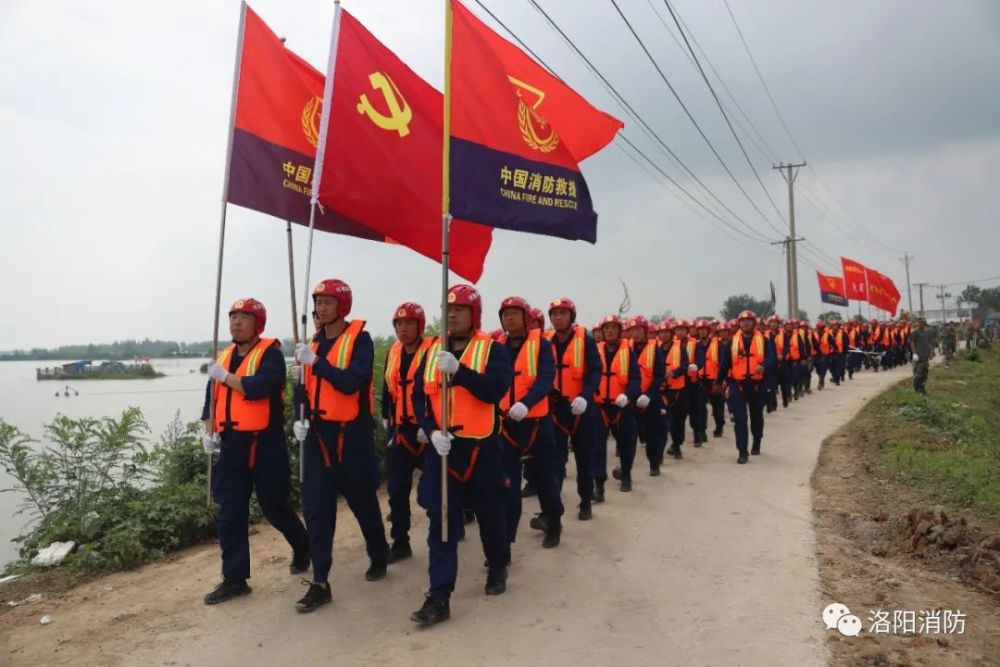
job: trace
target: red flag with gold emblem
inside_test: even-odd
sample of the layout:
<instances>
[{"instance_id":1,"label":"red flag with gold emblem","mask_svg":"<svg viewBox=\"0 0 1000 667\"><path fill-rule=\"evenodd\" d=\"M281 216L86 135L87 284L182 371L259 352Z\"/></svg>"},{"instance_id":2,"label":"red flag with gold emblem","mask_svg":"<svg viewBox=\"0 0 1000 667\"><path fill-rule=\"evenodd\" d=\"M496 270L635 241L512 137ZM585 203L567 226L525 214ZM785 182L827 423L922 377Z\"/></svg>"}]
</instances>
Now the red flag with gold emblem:
<instances>
[{"instance_id":1,"label":"red flag with gold emblem","mask_svg":"<svg viewBox=\"0 0 1000 667\"><path fill-rule=\"evenodd\" d=\"M844 280L840 277L827 275L817 271L817 279L818 279L822 302L844 307L848 307L849 303L844 293Z\"/></svg>"},{"instance_id":2,"label":"red flag with gold emblem","mask_svg":"<svg viewBox=\"0 0 1000 667\"><path fill-rule=\"evenodd\" d=\"M866 267L860 263L850 259L843 257L841 259L844 284L845 290L844 294L848 299L862 301L868 301L868 285L866 275Z\"/></svg>"},{"instance_id":3,"label":"red flag with gold emblem","mask_svg":"<svg viewBox=\"0 0 1000 667\"><path fill-rule=\"evenodd\" d=\"M450 78L450 212L457 217L511 230L596 242L597 215L578 163L608 144L624 123L598 109L522 51L486 26L457 0L450 0L451 8Z\"/></svg>"},{"instance_id":4,"label":"red flag with gold emblem","mask_svg":"<svg viewBox=\"0 0 1000 667\"><path fill-rule=\"evenodd\" d=\"M309 222L314 163L318 144L325 82L324 75L284 46L280 39L254 12L247 7L240 63L227 201L303 225ZM368 239L405 245L436 261L440 261L440 185L425 197L427 215L416 215L412 206L399 205L396 217L400 224L386 224L385 201L388 197L380 188L355 189L346 196L327 197L315 216L316 229ZM339 155L326 164L343 180L357 185L374 173L384 173L403 168L437 174L440 182L440 140L441 94L431 89L437 96L425 104L436 105L438 126L436 142L408 155L404 166L390 149L362 154L363 160L341 160ZM491 241L491 229L468 223L456 223L452 232L456 239L451 259L451 269L468 280L478 281ZM340 118L341 126L334 131L350 135L358 130L351 125L366 119L355 110L352 116ZM344 25L352 28L355 23L344 11ZM342 44L354 44L350 35L342 37ZM418 232L433 239L429 244L425 242ZM351 69L345 65L342 71L347 78ZM364 55L354 46L354 56ZM382 47L365 33L370 42Z\"/></svg>"}]
</instances>

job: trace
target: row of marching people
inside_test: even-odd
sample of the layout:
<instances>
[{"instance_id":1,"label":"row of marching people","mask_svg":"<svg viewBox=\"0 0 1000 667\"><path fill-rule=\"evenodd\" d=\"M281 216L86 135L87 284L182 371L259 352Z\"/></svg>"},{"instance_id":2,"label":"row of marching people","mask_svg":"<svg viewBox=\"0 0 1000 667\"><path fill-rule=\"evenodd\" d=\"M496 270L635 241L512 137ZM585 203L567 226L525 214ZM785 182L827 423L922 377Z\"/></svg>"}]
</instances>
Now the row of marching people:
<instances>
[{"instance_id":1,"label":"row of marching people","mask_svg":"<svg viewBox=\"0 0 1000 667\"><path fill-rule=\"evenodd\" d=\"M708 441L708 407L712 410L714 437L722 436L727 411L731 414L740 464L760 452L765 410L780 386L784 404L810 388L802 374L807 358L841 381L844 355L858 341L838 328L815 339L819 354L813 352L811 332L795 323L762 322L748 310L728 325L670 320L654 326L642 318L605 317L595 335L576 322L577 308L570 298L552 300L545 314L518 296L501 300L497 311L502 330L492 336L483 331L483 303L477 289L460 284L447 291L446 339L425 335L426 314L417 303L403 303L392 315L397 340L388 351L382 380L382 417L386 426L390 545L378 501L379 467L375 451L374 344L361 319L349 319L354 295L346 282L332 278L319 283L313 293L315 336L296 346L293 376L302 388L295 401L294 437L301 443L303 524L292 507L288 450L284 432L283 401L285 367L278 340L262 337L266 320L264 306L254 299L238 299L228 313L232 342L209 369L210 379L203 411L205 452L220 454L213 471L213 491L218 507L223 580L204 600L211 605L249 593L248 499L255 490L264 514L292 547L291 573L313 572L307 592L294 606L307 613L333 601L329 583L339 494L360 524L370 562L364 578L372 582L385 579L389 565L412 557L410 495L418 470L417 501L429 518L429 590L412 620L425 626L447 620L458 570L458 541L465 536L465 511L475 514L486 559L486 595L503 594L522 512L522 467L542 512L530 520L545 549L560 546L564 511L561 493L571 450L575 461L577 520L592 519L594 504L605 501L609 437L615 440L618 465L611 471L623 493L632 490L638 439L644 442L650 477L659 475L665 453L680 460L689 420L696 448Z\"/></svg>"}]
</instances>

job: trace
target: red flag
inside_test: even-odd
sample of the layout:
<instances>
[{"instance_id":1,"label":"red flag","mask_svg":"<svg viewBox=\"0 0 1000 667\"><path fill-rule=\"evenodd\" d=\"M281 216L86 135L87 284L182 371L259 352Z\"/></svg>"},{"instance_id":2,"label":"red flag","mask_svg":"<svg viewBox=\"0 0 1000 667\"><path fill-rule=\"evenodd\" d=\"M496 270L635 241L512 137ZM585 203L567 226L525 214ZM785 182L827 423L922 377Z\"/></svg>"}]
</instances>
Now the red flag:
<instances>
[{"instance_id":1,"label":"red flag","mask_svg":"<svg viewBox=\"0 0 1000 667\"><path fill-rule=\"evenodd\" d=\"M846 298L853 300L868 301L868 288L866 276L866 267L856 261L842 257L841 259L843 272L843 278L845 289L844 294Z\"/></svg>"},{"instance_id":2,"label":"red flag","mask_svg":"<svg viewBox=\"0 0 1000 667\"><path fill-rule=\"evenodd\" d=\"M821 302L828 303L844 307L848 307L849 303L844 293L844 281L841 277L825 275L817 270L817 277L821 294Z\"/></svg>"},{"instance_id":3,"label":"red flag","mask_svg":"<svg viewBox=\"0 0 1000 667\"><path fill-rule=\"evenodd\" d=\"M324 92L324 75L285 47L280 40L254 12L247 7L242 49L228 196L229 202L301 224L309 222L311 188ZM324 200L324 209L316 212L316 228L323 231L406 245L435 260L440 260L440 146L442 97L436 92L438 124L436 148L423 157L423 170L438 174L438 184L428 199L434 202L431 215L418 218L403 206L399 210L399 217L416 221L422 232L432 242L414 241L416 234L394 233L391 225L384 225L382 210L375 211L375 201L386 197L385 193L355 192L356 200L346 204L339 200ZM491 229L467 223L453 225L452 270L473 281L478 280L491 240ZM365 164L341 162L328 165L331 170L340 170L341 177L352 178L351 170L388 171L369 157ZM350 122L366 118L355 113L344 126L351 133Z\"/></svg>"},{"instance_id":4,"label":"red flag","mask_svg":"<svg viewBox=\"0 0 1000 667\"><path fill-rule=\"evenodd\" d=\"M450 207L452 214L496 227L595 242L597 217L577 163L607 145L623 123L598 109L515 46L495 33L456 0L450 0L452 13L450 61Z\"/></svg>"},{"instance_id":5,"label":"red flag","mask_svg":"<svg viewBox=\"0 0 1000 667\"><path fill-rule=\"evenodd\" d=\"M900 300L900 294L893 281L889 277L867 267L866 274L868 284L869 300L872 306L889 312L895 317L898 304Z\"/></svg>"}]
</instances>

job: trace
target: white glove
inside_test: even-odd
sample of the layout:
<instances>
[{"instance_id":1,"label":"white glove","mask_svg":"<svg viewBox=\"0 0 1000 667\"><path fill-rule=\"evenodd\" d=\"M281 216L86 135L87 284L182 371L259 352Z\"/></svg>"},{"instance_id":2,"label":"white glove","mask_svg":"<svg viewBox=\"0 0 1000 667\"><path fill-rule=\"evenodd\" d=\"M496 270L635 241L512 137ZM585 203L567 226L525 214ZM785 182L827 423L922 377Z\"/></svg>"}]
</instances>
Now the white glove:
<instances>
[{"instance_id":1,"label":"white glove","mask_svg":"<svg viewBox=\"0 0 1000 667\"><path fill-rule=\"evenodd\" d=\"M220 451L220 441L218 433L211 433L209 434L203 434L202 439L203 449L206 454L210 455Z\"/></svg>"},{"instance_id":2,"label":"white glove","mask_svg":"<svg viewBox=\"0 0 1000 667\"><path fill-rule=\"evenodd\" d=\"M650 403L650 400L647 394L641 394L637 399L636 404L639 409L646 409Z\"/></svg>"},{"instance_id":3,"label":"white glove","mask_svg":"<svg viewBox=\"0 0 1000 667\"><path fill-rule=\"evenodd\" d=\"M919 357L915 352L912 356L912 360L913 362L917 362L919 361Z\"/></svg>"},{"instance_id":4,"label":"white glove","mask_svg":"<svg viewBox=\"0 0 1000 667\"><path fill-rule=\"evenodd\" d=\"M383 418L381 421L382 421L383 431L387 431L388 429L389 424L388 419Z\"/></svg>"},{"instance_id":5,"label":"white glove","mask_svg":"<svg viewBox=\"0 0 1000 667\"><path fill-rule=\"evenodd\" d=\"M457 372L459 368L459 362L455 355L448 351L439 351L437 358L439 367L442 372L450 374L453 374Z\"/></svg>"},{"instance_id":6,"label":"white glove","mask_svg":"<svg viewBox=\"0 0 1000 667\"><path fill-rule=\"evenodd\" d=\"M572 415L577 416L582 415L586 411L588 403L586 399L581 396L579 396L573 400L570 405Z\"/></svg>"},{"instance_id":7,"label":"white glove","mask_svg":"<svg viewBox=\"0 0 1000 667\"><path fill-rule=\"evenodd\" d=\"M451 443L453 436L450 434L446 434L439 430L436 430L432 432L430 440L438 454L443 457L449 453L451 448Z\"/></svg>"},{"instance_id":8,"label":"white glove","mask_svg":"<svg viewBox=\"0 0 1000 667\"><path fill-rule=\"evenodd\" d=\"M693 363L689 365L688 370L690 372L696 372L699 370L697 365Z\"/></svg>"},{"instance_id":9,"label":"white glove","mask_svg":"<svg viewBox=\"0 0 1000 667\"><path fill-rule=\"evenodd\" d=\"M305 442L309 428L309 421L304 419L293 422L293 432L295 437L298 442L303 443Z\"/></svg>"},{"instance_id":10,"label":"white glove","mask_svg":"<svg viewBox=\"0 0 1000 667\"><path fill-rule=\"evenodd\" d=\"M293 383L298 384L302 383L302 365L296 364L291 367L291 372Z\"/></svg>"},{"instance_id":11,"label":"white glove","mask_svg":"<svg viewBox=\"0 0 1000 667\"><path fill-rule=\"evenodd\" d=\"M423 444L427 444L429 441L425 431L420 427L417 432L417 439L418 443Z\"/></svg>"},{"instance_id":12,"label":"white glove","mask_svg":"<svg viewBox=\"0 0 1000 667\"><path fill-rule=\"evenodd\" d=\"M295 352L295 359L302 364L311 365L315 363L317 356L310 346L300 342L296 345Z\"/></svg>"},{"instance_id":13,"label":"white glove","mask_svg":"<svg viewBox=\"0 0 1000 667\"><path fill-rule=\"evenodd\" d=\"M614 401L615 405L619 408L623 408L627 406L629 402L628 397L624 394L620 394Z\"/></svg>"},{"instance_id":14,"label":"white glove","mask_svg":"<svg viewBox=\"0 0 1000 667\"><path fill-rule=\"evenodd\" d=\"M228 372L216 361L209 369L208 374L211 379L218 382L224 382Z\"/></svg>"},{"instance_id":15,"label":"white glove","mask_svg":"<svg viewBox=\"0 0 1000 667\"><path fill-rule=\"evenodd\" d=\"M529 409L521 402L517 402L511 406L507 413L510 418L517 422L519 422L527 416Z\"/></svg>"},{"instance_id":16,"label":"white glove","mask_svg":"<svg viewBox=\"0 0 1000 667\"><path fill-rule=\"evenodd\" d=\"M667 413L666 409L661 409L660 412L661 415L666 415Z\"/></svg>"}]
</instances>

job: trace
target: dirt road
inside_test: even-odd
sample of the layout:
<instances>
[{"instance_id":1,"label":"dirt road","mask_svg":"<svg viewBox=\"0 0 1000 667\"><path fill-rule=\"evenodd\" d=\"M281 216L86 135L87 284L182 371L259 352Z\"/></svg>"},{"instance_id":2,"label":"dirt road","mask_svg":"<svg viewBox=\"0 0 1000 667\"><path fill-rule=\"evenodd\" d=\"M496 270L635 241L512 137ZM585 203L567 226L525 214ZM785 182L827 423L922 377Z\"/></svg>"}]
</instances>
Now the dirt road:
<instances>
[{"instance_id":1,"label":"dirt road","mask_svg":"<svg viewBox=\"0 0 1000 667\"><path fill-rule=\"evenodd\" d=\"M0 624L0 664L219 665L413 664L682 665L825 664L828 658L820 612L827 603L819 591L809 481L822 440L854 415L870 397L910 372L905 368L886 373L863 373L842 387L828 387L767 418L762 455L738 467L731 429L699 450L686 443L683 461L668 460L661 478L649 478L641 450L638 456L634 492L625 495L609 480L607 503L595 506L595 520L585 524L568 515L560 548L541 550L539 536L522 523L506 595L484 597L483 555L477 538L469 539L460 546L460 572L449 624L418 631L407 618L421 603L426 581L426 522L418 516L413 529L416 558L392 567L387 580L369 584L362 579L367 562L357 526L342 503L332 580L334 604L308 616L295 613L293 603L304 591L298 578L287 575L288 550L274 530L264 528L252 538L253 595L216 607L204 607L199 598L216 583L218 552L212 545L186 551L167 562L100 579L56 599L25 606L4 615ZM573 506L572 484L565 485L564 500ZM39 626L42 614L52 614L52 625ZM534 498L526 503L526 516L537 507Z\"/></svg>"}]
</instances>

